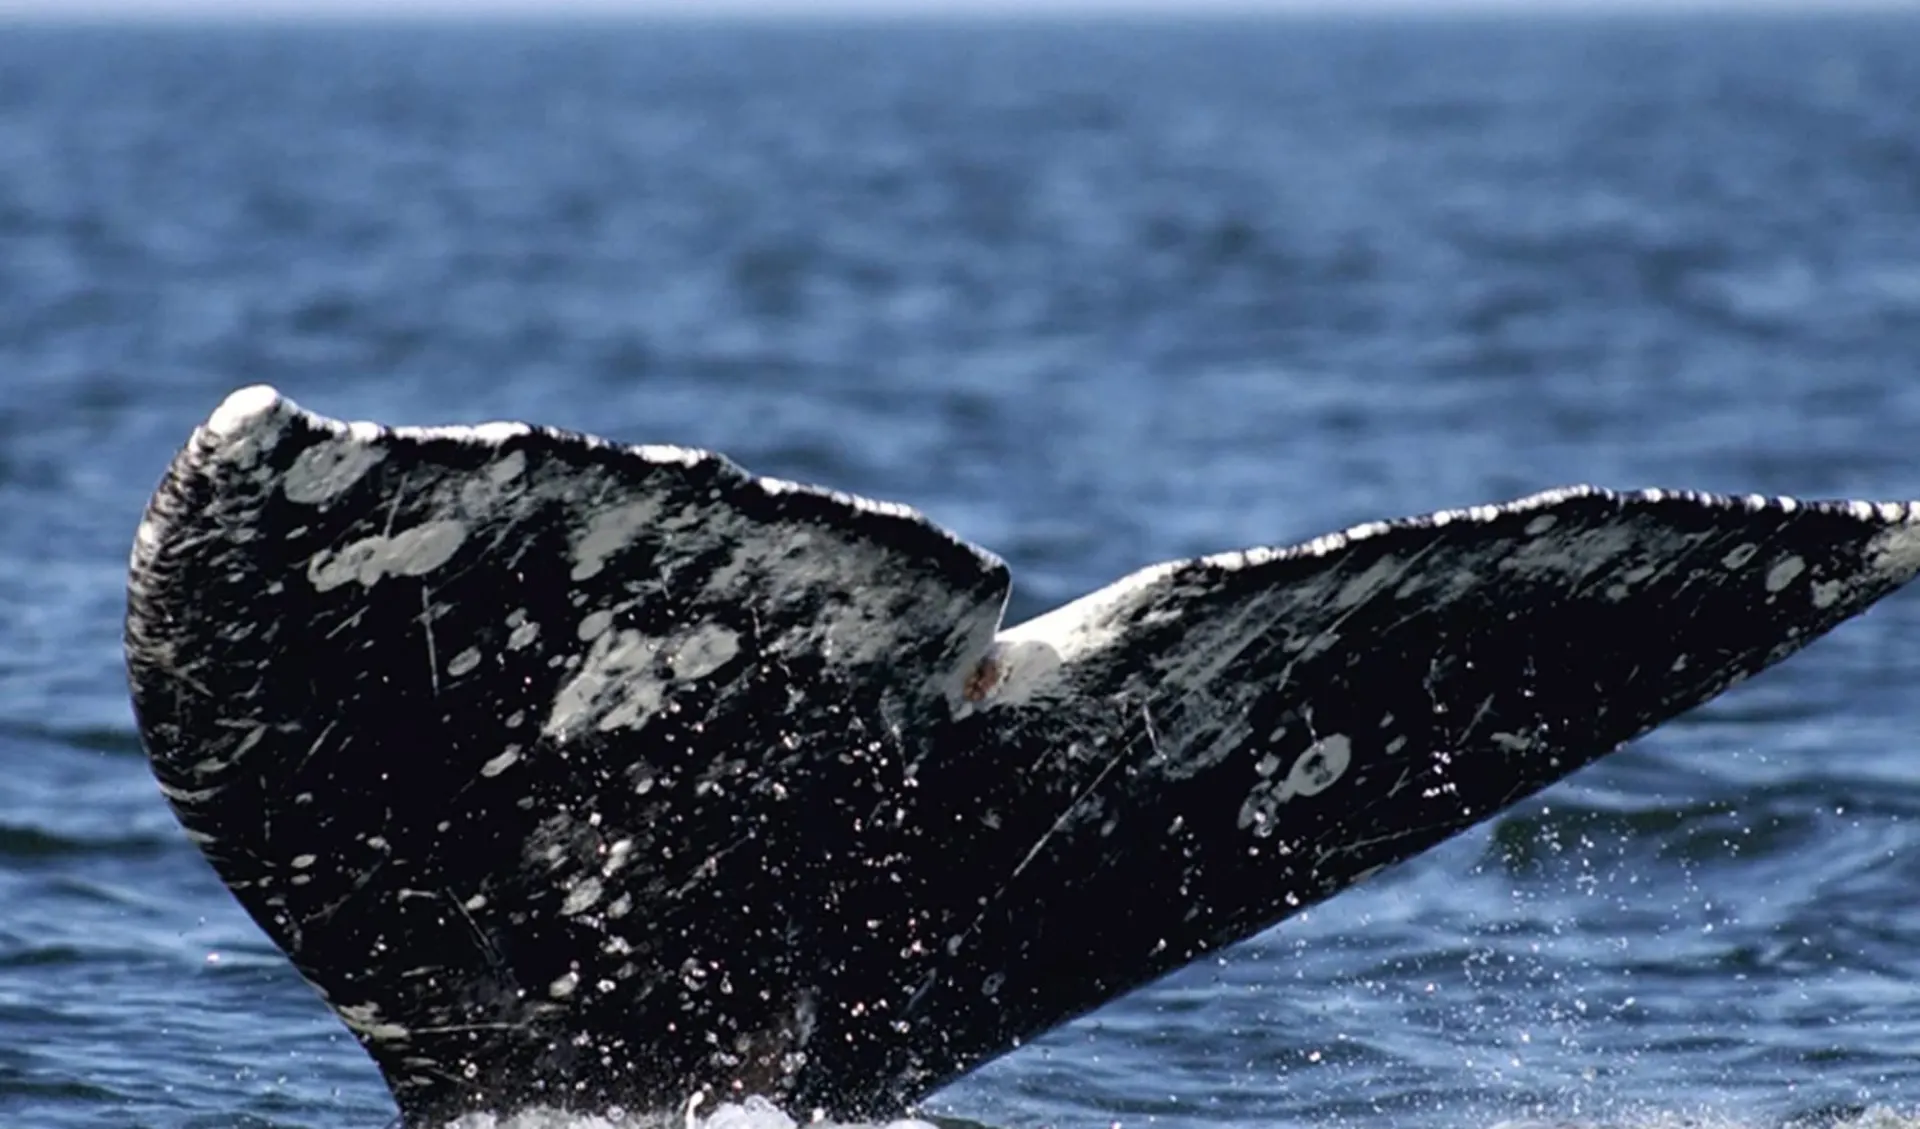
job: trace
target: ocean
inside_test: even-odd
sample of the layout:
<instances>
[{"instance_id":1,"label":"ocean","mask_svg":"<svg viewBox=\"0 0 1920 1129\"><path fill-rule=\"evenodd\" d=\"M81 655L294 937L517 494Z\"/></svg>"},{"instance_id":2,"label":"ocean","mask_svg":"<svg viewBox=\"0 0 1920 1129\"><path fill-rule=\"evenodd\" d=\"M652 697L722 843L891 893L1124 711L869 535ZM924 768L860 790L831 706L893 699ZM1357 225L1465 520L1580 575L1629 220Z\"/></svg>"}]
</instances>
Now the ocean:
<instances>
[{"instance_id":1,"label":"ocean","mask_svg":"<svg viewBox=\"0 0 1920 1129\"><path fill-rule=\"evenodd\" d=\"M1886 15L672 24L0 26L0 1124L38 1129L378 1127L394 1115L376 1071L182 837L143 763L119 650L127 552L146 496L189 431L235 387L265 381L324 414L421 425L510 418L725 452L754 471L906 503L1009 560L1016 622L1156 560L1292 542L1363 521L1508 498L1561 483L1920 500L1920 18ZM1776 669L1427 855L1004 1057L932 1098L921 1113L993 1126L1746 1126L1913 1125L1920 1073L1920 592L1898 594Z\"/></svg>"}]
</instances>

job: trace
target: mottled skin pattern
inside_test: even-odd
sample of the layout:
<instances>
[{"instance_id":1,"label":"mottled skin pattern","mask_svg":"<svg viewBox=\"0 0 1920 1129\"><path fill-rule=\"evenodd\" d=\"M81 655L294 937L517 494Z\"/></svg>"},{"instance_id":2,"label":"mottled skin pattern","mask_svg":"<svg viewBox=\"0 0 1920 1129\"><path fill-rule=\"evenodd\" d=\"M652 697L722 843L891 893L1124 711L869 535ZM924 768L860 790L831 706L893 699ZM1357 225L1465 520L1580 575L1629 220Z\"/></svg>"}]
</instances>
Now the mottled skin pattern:
<instances>
[{"instance_id":1,"label":"mottled skin pattern","mask_svg":"<svg viewBox=\"0 0 1920 1129\"><path fill-rule=\"evenodd\" d=\"M1161 566L995 639L1008 582L1003 565L906 511L751 478L722 458L514 426L415 432L340 425L255 389L230 399L177 457L154 497L132 557L127 645L134 702L154 771L181 821L249 912L343 1017L384 1072L409 1125L474 1110L674 1108L696 1091L765 1093L791 1108L883 1116L1027 1038L1311 904L1494 813L1785 656L1907 581L1920 563L1920 530L1909 508L1578 490L1351 531L1303 546Z\"/></svg>"}]
</instances>

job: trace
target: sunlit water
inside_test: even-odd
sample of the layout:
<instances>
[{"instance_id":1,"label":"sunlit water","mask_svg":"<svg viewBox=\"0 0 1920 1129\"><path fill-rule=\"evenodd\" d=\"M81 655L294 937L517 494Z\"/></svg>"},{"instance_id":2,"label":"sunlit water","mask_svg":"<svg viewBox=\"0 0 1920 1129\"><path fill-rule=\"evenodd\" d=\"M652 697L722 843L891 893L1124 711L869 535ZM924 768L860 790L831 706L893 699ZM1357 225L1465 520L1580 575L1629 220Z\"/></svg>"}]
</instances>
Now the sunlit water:
<instances>
[{"instance_id":1,"label":"sunlit water","mask_svg":"<svg viewBox=\"0 0 1920 1129\"><path fill-rule=\"evenodd\" d=\"M117 649L124 561L141 505L176 444L233 387L264 379L320 412L409 424L526 418L632 440L719 447L755 470L911 503L1012 562L1017 620L1155 559L1307 537L1362 520L1502 498L1563 482L1920 499L1920 20L1233 25L984 28L0 31L0 1124L41 1127L379 1127L394 1111L370 1063L245 918L177 830L138 756ZM1899 1125L1920 1087L1920 594L1905 593L1721 701L1431 855L1027 1047L939 1094L920 1114L992 1125L1635 1126ZM780 1129L809 1110L694 1109L711 1129Z\"/></svg>"}]
</instances>

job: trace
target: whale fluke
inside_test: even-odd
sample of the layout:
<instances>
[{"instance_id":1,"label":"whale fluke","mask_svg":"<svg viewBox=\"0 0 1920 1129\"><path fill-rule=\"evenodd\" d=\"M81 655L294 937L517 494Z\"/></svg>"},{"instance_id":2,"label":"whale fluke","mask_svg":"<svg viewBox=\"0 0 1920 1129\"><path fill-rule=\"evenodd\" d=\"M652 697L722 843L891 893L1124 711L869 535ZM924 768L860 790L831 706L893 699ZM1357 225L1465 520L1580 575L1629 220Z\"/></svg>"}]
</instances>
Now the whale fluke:
<instances>
[{"instance_id":1,"label":"whale fluke","mask_svg":"<svg viewBox=\"0 0 1920 1129\"><path fill-rule=\"evenodd\" d=\"M856 1118L886 1115L1026 1039L1422 851L1783 658L1905 583L1920 569L1920 507L1569 488L1508 503L1363 526L1306 543L1154 566L1024 625L999 630L1009 582L1004 564L906 509L752 476L718 455L507 424L421 430L335 422L255 387L230 396L173 460L142 521L131 558L126 645L133 701L153 771L180 821L242 904L370 1052L410 1126L481 1109L676 1109L694 1092L767 1095L787 1107Z\"/></svg>"}]
</instances>

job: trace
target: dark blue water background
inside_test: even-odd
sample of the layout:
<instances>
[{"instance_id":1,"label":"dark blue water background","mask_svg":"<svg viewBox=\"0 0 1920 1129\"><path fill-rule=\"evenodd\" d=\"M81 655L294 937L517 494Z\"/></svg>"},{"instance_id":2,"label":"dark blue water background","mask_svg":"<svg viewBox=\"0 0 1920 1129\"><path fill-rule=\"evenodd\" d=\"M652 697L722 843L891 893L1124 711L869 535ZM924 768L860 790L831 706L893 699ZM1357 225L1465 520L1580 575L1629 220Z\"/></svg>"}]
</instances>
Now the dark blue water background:
<instances>
[{"instance_id":1,"label":"dark blue water background","mask_svg":"<svg viewBox=\"0 0 1920 1129\"><path fill-rule=\"evenodd\" d=\"M908 502L1011 560L1019 619L1149 562L1574 483L1920 499L1920 18L1823 18L913 26L0 30L0 1124L28 1127L378 1126L392 1111L375 1071L231 901L175 826L143 767L123 689L118 638L124 561L141 505L173 449L230 388L267 380L321 412L409 424L515 418L726 451L755 470ZM1664 1124L1681 1118L1755 1126L1920 1098L1920 596L1907 592L1756 682L1444 849L1013 1055L943 1094L930 1108L1002 1126Z\"/></svg>"}]
</instances>

